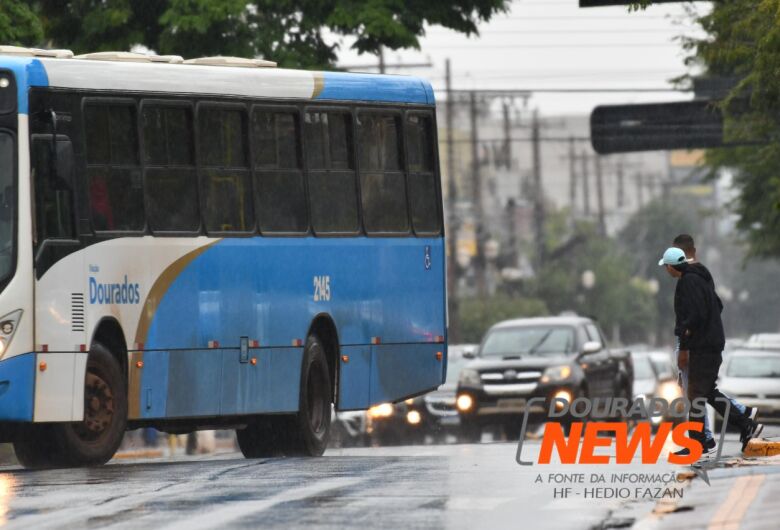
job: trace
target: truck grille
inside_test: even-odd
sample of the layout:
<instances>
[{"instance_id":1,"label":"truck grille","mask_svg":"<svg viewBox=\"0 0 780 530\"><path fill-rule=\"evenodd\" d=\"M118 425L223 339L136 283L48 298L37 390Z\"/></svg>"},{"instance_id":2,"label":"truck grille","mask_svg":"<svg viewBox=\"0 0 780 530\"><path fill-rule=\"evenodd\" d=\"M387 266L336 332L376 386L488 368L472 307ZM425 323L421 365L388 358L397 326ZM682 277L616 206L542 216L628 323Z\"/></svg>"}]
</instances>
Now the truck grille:
<instances>
[{"instance_id":1,"label":"truck grille","mask_svg":"<svg viewBox=\"0 0 780 530\"><path fill-rule=\"evenodd\" d=\"M501 371L495 370L482 372L480 375L482 382L491 385L527 383L536 383L542 375L541 371L519 370L508 369Z\"/></svg>"}]
</instances>

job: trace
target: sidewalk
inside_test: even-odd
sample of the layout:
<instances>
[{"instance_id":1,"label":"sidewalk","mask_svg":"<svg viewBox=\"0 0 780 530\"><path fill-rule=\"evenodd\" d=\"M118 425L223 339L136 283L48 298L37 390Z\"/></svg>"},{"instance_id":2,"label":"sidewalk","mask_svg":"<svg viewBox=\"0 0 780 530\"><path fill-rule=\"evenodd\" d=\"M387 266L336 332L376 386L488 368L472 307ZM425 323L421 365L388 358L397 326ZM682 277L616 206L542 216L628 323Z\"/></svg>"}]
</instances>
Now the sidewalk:
<instances>
[{"instance_id":1,"label":"sidewalk","mask_svg":"<svg viewBox=\"0 0 780 530\"><path fill-rule=\"evenodd\" d=\"M732 530L743 529L751 530L780 529L780 440L773 439L752 442L745 455L771 454L775 456L753 456L733 457L724 460L721 467L709 471L710 486L699 478L694 478L686 485L684 498L673 501L659 501L650 512L637 519L632 528L644 530L683 529Z\"/></svg>"}]
</instances>

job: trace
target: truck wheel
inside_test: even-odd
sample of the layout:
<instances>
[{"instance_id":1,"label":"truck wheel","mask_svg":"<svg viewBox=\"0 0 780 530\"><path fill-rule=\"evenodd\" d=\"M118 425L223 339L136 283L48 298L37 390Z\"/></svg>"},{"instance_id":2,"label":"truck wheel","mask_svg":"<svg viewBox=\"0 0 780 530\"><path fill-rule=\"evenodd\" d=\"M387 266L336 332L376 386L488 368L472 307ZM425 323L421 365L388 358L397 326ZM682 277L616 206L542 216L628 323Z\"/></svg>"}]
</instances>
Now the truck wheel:
<instances>
[{"instance_id":1,"label":"truck wheel","mask_svg":"<svg viewBox=\"0 0 780 530\"><path fill-rule=\"evenodd\" d=\"M293 424L290 433L290 443L285 452L292 456L321 456L324 452L328 442L331 419L331 384L327 361L322 343L316 335L312 335L307 340L304 352L301 375L299 407L299 411L293 418Z\"/></svg>"},{"instance_id":2,"label":"truck wheel","mask_svg":"<svg viewBox=\"0 0 780 530\"><path fill-rule=\"evenodd\" d=\"M479 443L481 439L482 430L480 425L474 422L461 420L461 425L459 437L459 441L466 443Z\"/></svg>"},{"instance_id":3,"label":"truck wheel","mask_svg":"<svg viewBox=\"0 0 780 530\"><path fill-rule=\"evenodd\" d=\"M52 438L59 450L60 464L68 466L90 466L103 464L112 458L121 443L127 424L128 403L125 377L117 360L106 347L96 342L91 348L87 362L84 396L84 420L80 422L56 424L52 425Z\"/></svg>"}]
</instances>

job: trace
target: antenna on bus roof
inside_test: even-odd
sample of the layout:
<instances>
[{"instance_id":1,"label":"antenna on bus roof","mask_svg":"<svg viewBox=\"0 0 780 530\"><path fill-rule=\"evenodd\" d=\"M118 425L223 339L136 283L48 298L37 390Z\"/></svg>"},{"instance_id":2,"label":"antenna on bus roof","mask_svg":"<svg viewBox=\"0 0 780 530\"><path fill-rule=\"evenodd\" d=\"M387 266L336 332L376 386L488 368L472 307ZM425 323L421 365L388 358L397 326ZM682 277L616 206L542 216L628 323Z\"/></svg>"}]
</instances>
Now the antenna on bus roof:
<instances>
[{"instance_id":1,"label":"antenna on bus roof","mask_svg":"<svg viewBox=\"0 0 780 530\"><path fill-rule=\"evenodd\" d=\"M240 67L247 67L251 68L258 67L265 67L272 68L277 66L276 62L259 59L253 59L225 56L214 56L212 57L204 57L186 60L183 64L194 65L223 66Z\"/></svg>"}]
</instances>

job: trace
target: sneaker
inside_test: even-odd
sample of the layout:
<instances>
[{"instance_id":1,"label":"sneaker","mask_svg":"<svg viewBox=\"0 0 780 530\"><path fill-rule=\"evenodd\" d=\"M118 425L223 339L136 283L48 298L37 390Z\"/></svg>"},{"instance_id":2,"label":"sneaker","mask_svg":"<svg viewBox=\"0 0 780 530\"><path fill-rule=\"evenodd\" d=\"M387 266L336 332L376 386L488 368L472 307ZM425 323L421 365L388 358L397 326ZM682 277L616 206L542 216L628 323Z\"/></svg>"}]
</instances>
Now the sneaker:
<instances>
[{"instance_id":1,"label":"sneaker","mask_svg":"<svg viewBox=\"0 0 780 530\"><path fill-rule=\"evenodd\" d=\"M754 422L751 421L750 426L741 434L740 439L742 443L742 451L744 452L750 440L759 436L763 429L763 424Z\"/></svg>"},{"instance_id":2,"label":"sneaker","mask_svg":"<svg viewBox=\"0 0 780 530\"><path fill-rule=\"evenodd\" d=\"M715 450L717 446L716 442L712 439L707 439L703 445L702 450L702 454L700 458L705 459L709 457ZM690 450L686 447L674 452L674 454L681 457L690 455Z\"/></svg>"},{"instance_id":3,"label":"sneaker","mask_svg":"<svg viewBox=\"0 0 780 530\"><path fill-rule=\"evenodd\" d=\"M751 421L755 422L758 414L758 409L755 407L751 407L745 406L746 410L745 414L749 417Z\"/></svg>"}]
</instances>

